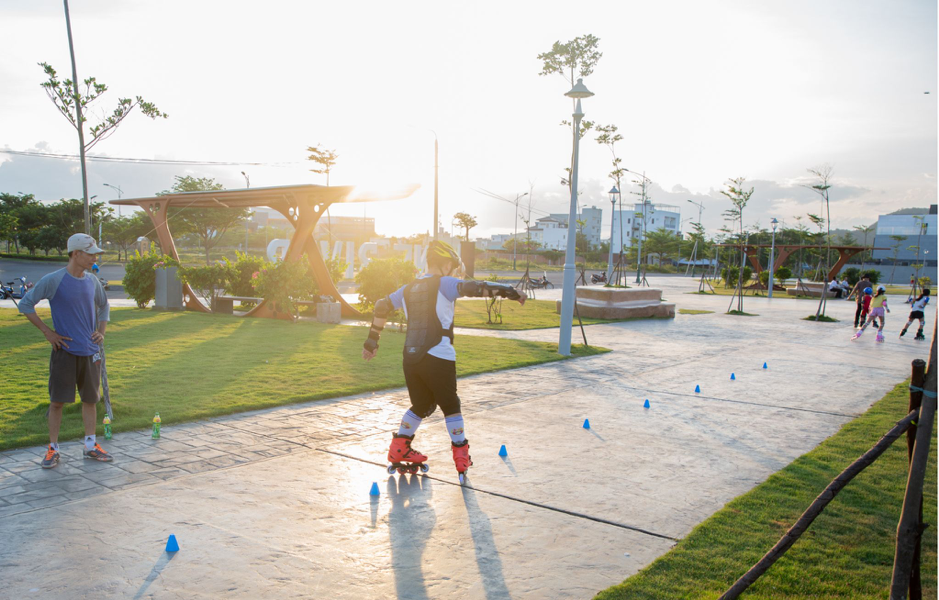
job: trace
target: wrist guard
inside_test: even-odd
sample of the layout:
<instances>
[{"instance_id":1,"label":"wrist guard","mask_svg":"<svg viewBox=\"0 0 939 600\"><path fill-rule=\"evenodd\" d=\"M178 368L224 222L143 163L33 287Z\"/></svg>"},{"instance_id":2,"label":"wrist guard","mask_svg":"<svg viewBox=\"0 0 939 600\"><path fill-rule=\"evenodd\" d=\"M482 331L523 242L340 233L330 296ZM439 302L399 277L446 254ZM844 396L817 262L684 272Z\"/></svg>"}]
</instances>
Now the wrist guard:
<instances>
[{"instance_id":1,"label":"wrist guard","mask_svg":"<svg viewBox=\"0 0 939 600\"><path fill-rule=\"evenodd\" d=\"M368 351L374 353L379 347L378 342L380 338L380 333L384 327L380 328L373 324L370 329L370 331L367 339L363 345L363 348Z\"/></svg>"}]
</instances>

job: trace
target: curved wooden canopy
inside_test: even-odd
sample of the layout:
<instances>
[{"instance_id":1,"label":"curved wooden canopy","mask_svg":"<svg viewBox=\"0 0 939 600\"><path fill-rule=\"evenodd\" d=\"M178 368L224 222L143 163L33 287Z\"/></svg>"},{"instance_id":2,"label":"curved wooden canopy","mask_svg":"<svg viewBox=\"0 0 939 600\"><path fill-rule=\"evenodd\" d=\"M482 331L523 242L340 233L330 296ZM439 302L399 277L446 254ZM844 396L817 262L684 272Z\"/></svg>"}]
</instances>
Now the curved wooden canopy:
<instances>
[{"instance_id":1,"label":"curved wooden canopy","mask_svg":"<svg viewBox=\"0 0 939 600\"><path fill-rule=\"evenodd\" d=\"M352 318L359 317L360 313L343 299L331 278L312 234L320 217L331 204L395 200L409 197L419 188L419 184L409 184L387 191L371 191L352 186L323 186L307 184L303 185L176 193L144 198L113 200L111 205L137 206L143 209L150 217L164 253L179 258L170 229L169 208L228 208L269 207L279 212L294 226L295 230L283 260L298 261L306 254L322 295L331 295L340 302L342 316ZM187 283L184 287L186 309L210 312ZM289 318L289 315L275 313L265 300L245 315Z\"/></svg>"},{"instance_id":2,"label":"curved wooden canopy","mask_svg":"<svg viewBox=\"0 0 939 600\"><path fill-rule=\"evenodd\" d=\"M839 259L829 271L826 282L836 276L851 257L861 252L869 250L886 250L882 248L858 246L830 246L806 245L776 244L775 248L778 254L774 260L773 273L779 268L791 254L800 249L827 249L839 251ZM759 248L771 248L771 245L761 244L718 244L718 247L744 248L745 253L757 274L764 270L759 261Z\"/></svg>"}]
</instances>

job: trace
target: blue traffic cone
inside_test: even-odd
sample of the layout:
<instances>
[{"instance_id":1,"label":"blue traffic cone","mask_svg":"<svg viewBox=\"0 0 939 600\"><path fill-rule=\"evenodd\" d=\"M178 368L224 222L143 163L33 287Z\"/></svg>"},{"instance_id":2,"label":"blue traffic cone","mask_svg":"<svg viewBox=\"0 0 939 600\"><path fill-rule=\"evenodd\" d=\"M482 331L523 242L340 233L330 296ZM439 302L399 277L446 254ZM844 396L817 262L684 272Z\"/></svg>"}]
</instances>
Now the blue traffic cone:
<instances>
[{"instance_id":1,"label":"blue traffic cone","mask_svg":"<svg viewBox=\"0 0 939 600\"><path fill-rule=\"evenodd\" d=\"M646 399L643 406L645 409L649 409L650 407L650 403L648 399Z\"/></svg>"},{"instance_id":2,"label":"blue traffic cone","mask_svg":"<svg viewBox=\"0 0 939 600\"><path fill-rule=\"evenodd\" d=\"M498 454L500 457L506 457L507 455L507 450L505 445L501 445L501 447Z\"/></svg>"},{"instance_id":3,"label":"blue traffic cone","mask_svg":"<svg viewBox=\"0 0 939 600\"><path fill-rule=\"evenodd\" d=\"M730 378L731 380L735 380L735 375L736 374L732 373Z\"/></svg>"},{"instance_id":4,"label":"blue traffic cone","mask_svg":"<svg viewBox=\"0 0 939 600\"><path fill-rule=\"evenodd\" d=\"M369 493L370 496L379 496L380 492L378 487L377 482L373 482L372 486Z\"/></svg>"},{"instance_id":5,"label":"blue traffic cone","mask_svg":"<svg viewBox=\"0 0 939 600\"><path fill-rule=\"evenodd\" d=\"M583 426L584 429L590 429L590 426L589 419L585 419Z\"/></svg>"},{"instance_id":6,"label":"blue traffic cone","mask_svg":"<svg viewBox=\"0 0 939 600\"><path fill-rule=\"evenodd\" d=\"M695 389L695 393L700 393L700 386L698 385L696 385Z\"/></svg>"},{"instance_id":7,"label":"blue traffic cone","mask_svg":"<svg viewBox=\"0 0 939 600\"><path fill-rule=\"evenodd\" d=\"M180 549L177 541L175 535L171 534L168 539L165 550L167 552L176 552Z\"/></svg>"},{"instance_id":8,"label":"blue traffic cone","mask_svg":"<svg viewBox=\"0 0 939 600\"><path fill-rule=\"evenodd\" d=\"M763 368L764 369L768 369L767 363L765 362L764 361L762 369Z\"/></svg>"}]
</instances>

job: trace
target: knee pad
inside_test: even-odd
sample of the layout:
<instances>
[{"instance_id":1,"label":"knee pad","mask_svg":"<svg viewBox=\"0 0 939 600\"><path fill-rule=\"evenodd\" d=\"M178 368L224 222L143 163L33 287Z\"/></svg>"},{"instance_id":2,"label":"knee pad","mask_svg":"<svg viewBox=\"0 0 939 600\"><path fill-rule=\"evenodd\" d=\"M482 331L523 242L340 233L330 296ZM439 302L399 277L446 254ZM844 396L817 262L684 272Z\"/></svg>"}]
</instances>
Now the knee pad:
<instances>
[{"instance_id":1,"label":"knee pad","mask_svg":"<svg viewBox=\"0 0 939 600\"><path fill-rule=\"evenodd\" d=\"M425 419L431 416L435 411L437 407L434 405L427 410L422 413L412 405L410 409L413 413L419 415L421 419Z\"/></svg>"}]
</instances>

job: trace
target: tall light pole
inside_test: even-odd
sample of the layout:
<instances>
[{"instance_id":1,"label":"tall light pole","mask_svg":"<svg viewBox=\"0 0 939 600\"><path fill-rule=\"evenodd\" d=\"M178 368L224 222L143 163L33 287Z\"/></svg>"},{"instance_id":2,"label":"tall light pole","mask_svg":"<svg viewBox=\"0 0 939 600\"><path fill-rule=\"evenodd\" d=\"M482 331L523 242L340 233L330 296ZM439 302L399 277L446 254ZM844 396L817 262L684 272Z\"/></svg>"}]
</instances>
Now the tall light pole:
<instances>
[{"instance_id":1,"label":"tall light pole","mask_svg":"<svg viewBox=\"0 0 939 600\"><path fill-rule=\"evenodd\" d=\"M434 182L434 230L433 239L437 241L438 237L438 176L439 172L438 155L438 140L436 132L434 130L430 130L435 135L435 156L434 175L435 173Z\"/></svg>"},{"instance_id":2,"label":"tall light pole","mask_svg":"<svg viewBox=\"0 0 939 600\"><path fill-rule=\"evenodd\" d=\"M608 264L607 282L612 285L613 263L614 230L615 220L615 208L620 192L614 184L609 193L611 204L611 229L610 248Z\"/></svg>"},{"instance_id":3,"label":"tall light pole","mask_svg":"<svg viewBox=\"0 0 939 600\"><path fill-rule=\"evenodd\" d=\"M771 221L772 227L772 235L771 250L769 262L768 294L768 298L773 298L774 274L774 260L775 238L778 224L778 220L774 217Z\"/></svg>"},{"instance_id":4,"label":"tall light pole","mask_svg":"<svg viewBox=\"0 0 939 600\"><path fill-rule=\"evenodd\" d=\"M575 296L575 254L576 232L571 232L577 217L576 210L579 156L580 124L584 114L581 107L581 99L595 95L584 86L582 79L578 79L574 87L564 95L576 100L573 128L573 144L572 169L570 182L571 196L569 213L567 245L563 276L562 301L558 353L568 357L571 353L571 342Z\"/></svg>"},{"instance_id":5,"label":"tall light pole","mask_svg":"<svg viewBox=\"0 0 939 600\"><path fill-rule=\"evenodd\" d=\"M117 191L119 197L118 199L120 200L122 196L122 189L118 186L110 185L112 184L103 183L104 186L109 187ZM121 205L118 205L119 219L121 216Z\"/></svg>"}]
</instances>

